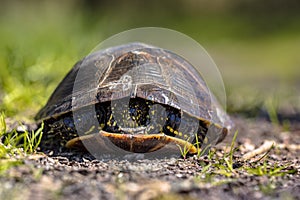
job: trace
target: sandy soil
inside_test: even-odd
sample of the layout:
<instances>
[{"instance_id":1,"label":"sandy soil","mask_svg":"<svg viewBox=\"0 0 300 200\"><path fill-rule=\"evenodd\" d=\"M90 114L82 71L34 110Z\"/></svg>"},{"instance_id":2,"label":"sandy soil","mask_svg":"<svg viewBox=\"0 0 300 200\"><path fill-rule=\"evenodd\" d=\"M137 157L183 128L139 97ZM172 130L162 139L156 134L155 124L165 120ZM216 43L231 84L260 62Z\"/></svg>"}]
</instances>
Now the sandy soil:
<instances>
[{"instance_id":1,"label":"sandy soil","mask_svg":"<svg viewBox=\"0 0 300 200\"><path fill-rule=\"evenodd\" d=\"M238 149L234 154L234 172L229 174L222 174L217 165L230 145L232 138L232 134L227 137L224 142L215 148L216 152L211 160L207 155L199 158L194 156L184 159L173 158L165 159L143 159L132 162L125 160L107 160L103 161L94 159L90 155L67 152L53 155L40 152L25 159L25 165L14 167L7 171L6 175L1 177L0 199L186 199L300 199L300 161L299 157L300 133L300 127L296 122L290 125L289 131L284 131L282 127L272 124L264 119L246 119L236 115L233 120L236 125L235 129L239 131L236 144ZM266 140L276 141L277 147L272 149L265 159L254 161L250 159L245 162L237 162L244 154L258 147ZM260 176L246 172L246 168L257 168L265 163L268 167L269 175ZM281 175L271 175L272 165L276 169L280 168Z\"/></svg>"}]
</instances>

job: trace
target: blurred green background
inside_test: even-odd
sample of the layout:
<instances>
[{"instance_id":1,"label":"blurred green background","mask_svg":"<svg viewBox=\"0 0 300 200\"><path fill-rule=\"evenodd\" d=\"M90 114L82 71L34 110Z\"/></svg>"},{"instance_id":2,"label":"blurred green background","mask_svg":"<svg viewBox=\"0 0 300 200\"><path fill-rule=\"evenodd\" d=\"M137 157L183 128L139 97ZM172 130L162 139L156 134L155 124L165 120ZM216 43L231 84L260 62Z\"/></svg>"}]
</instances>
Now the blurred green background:
<instances>
[{"instance_id":1,"label":"blurred green background","mask_svg":"<svg viewBox=\"0 0 300 200\"><path fill-rule=\"evenodd\" d=\"M256 0L219 0L215 1L203 0L167 0L163 1L123 0L101 1L91 0L87 1L79 0L55 0L49 1L41 0L5 1L1 0L0 13L0 110L5 112L7 116L14 117L18 119L32 119L35 113L43 106L54 89L76 61L88 54L98 43L112 35L125 30L138 27L151 26L170 28L186 34L198 41L208 52L213 58L222 74L226 87L228 99L228 110L232 113L242 112L254 116L257 111L265 107L275 109L281 112L295 113L299 111L300 93L300 1L294 0L267 0L263 2Z\"/></svg>"}]
</instances>

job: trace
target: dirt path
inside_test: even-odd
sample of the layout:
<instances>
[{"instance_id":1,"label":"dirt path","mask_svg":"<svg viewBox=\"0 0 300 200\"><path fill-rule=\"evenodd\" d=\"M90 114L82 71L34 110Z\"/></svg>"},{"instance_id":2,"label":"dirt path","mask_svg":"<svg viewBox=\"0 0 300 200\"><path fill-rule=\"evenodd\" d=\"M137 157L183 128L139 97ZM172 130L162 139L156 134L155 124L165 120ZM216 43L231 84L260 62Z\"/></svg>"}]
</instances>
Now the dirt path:
<instances>
[{"instance_id":1,"label":"dirt path","mask_svg":"<svg viewBox=\"0 0 300 200\"><path fill-rule=\"evenodd\" d=\"M234 168L231 172L222 158L232 140L232 135L226 138L225 142L218 146L212 158L208 156L179 159L139 160L134 162L110 160L106 161L93 160L89 155L75 155L68 153L54 156L39 154L31 156L25 160L25 164L10 169L5 176L1 177L0 199L186 199L300 199L300 161L299 157L300 129L296 124L291 124L289 132L284 132L281 128L261 119L253 120L235 117L234 121L239 132L237 143L238 149L234 154ZM244 154L258 147L266 140L276 141L276 147L272 149L266 158L259 160L254 158L243 163L237 161Z\"/></svg>"}]
</instances>

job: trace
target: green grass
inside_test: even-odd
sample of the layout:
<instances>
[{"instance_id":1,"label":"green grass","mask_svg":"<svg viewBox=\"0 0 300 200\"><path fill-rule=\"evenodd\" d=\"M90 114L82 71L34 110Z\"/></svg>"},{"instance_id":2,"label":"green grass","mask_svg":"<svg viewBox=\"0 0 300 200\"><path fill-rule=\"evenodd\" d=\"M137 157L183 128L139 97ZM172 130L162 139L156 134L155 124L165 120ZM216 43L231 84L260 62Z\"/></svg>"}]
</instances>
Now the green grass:
<instances>
[{"instance_id":1,"label":"green grass","mask_svg":"<svg viewBox=\"0 0 300 200\"><path fill-rule=\"evenodd\" d=\"M35 131L25 131L21 133L14 130L10 131L12 132L7 132L6 128L5 117L3 113L1 113L0 116L0 171L0 175L6 172L10 168L14 166L22 164L27 155L35 153L41 141L43 132L43 125Z\"/></svg>"},{"instance_id":2,"label":"green grass","mask_svg":"<svg viewBox=\"0 0 300 200\"><path fill-rule=\"evenodd\" d=\"M272 194L272 193L276 187L274 180L277 176L284 176L297 173L297 169L290 169L288 164L283 165L278 162L269 162L268 155L273 148L273 147L259 159L255 162L250 162L249 160L241 161L238 156L234 156L236 150L236 142L235 142L238 132L235 133L231 142L229 153L223 152L223 156L218 155L214 149L210 149L207 155L203 161L203 157L199 157L200 165L201 163L202 168L201 172L196 176L194 180L198 183L208 184L210 186L216 186L225 184L236 181L240 176L240 175L249 177L256 176L263 176L267 177L268 182L264 185L259 185L259 189L265 194Z\"/></svg>"},{"instance_id":3,"label":"green grass","mask_svg":"<svg viewBox=\"0 0 300 200\"><path fill-rule=\"evenodd\" d=\"M288 174L293 174L297 172L297 170L295 169L288 169L289 167L289 165L285 165L283 166L278 163L270 165L270 163L269 165L266 159L261 165L253 166L249 166L244 168L248 173L253 175L260 176L270 176L268 177L277 176L284 176Z\"/></svg>"},{"instance_id":4,"label":"green grass","mask_svg":"<svg viewBox=\"0 0 300 200\"><path fill-rule=\"evenodd\" d=\"M182 148L181 146L177 144L178 147L181 155L183 159L184 158L185 159L190 150L190 148L188 146L188 140L191 138L188 138L184 146Z\"/></svg>"}]
</instances>

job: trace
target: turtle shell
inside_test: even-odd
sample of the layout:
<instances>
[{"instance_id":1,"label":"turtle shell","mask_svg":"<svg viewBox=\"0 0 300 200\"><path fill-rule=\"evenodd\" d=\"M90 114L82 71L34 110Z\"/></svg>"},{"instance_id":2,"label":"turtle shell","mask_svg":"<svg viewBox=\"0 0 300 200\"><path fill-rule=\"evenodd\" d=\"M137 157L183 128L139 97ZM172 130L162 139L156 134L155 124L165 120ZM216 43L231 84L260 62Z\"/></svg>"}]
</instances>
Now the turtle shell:
<instances>
[{"instance_id":1,"label":"turtle shell","mask_svg":"<svg viewBox=\"0 0 300 200\"><path fill-rule=\"evenodd\" d=\"M141 43L132 43L124 45L113 47L93 53L77 63L61 82L51 96L44 108L40 110L36 116L38 122L44 121L48 133L61 134L55 139L60 139L64 144L68 141L67 146L72 147L85 137L77 138L78 127L74 128L77 121L83 121L84 126L89 128L84 131L90 130L90 121L97 121L96 130L122 148L128 151L127 145L136 147L140 150L128 149L134 152L145 152L155 150L163 143L168 143L172 141L180 144L177 139L185 136L185 140L194 134L198 135L202 142L209 128L213 126L216 142L220 142L226 135L228 131L229 118L209 90L204 80L191 64L183 58L170 51ZM149 146L148 142L155 138L159 138L156 143ZM133 140L129 143L128 135L134 135ZM156 122L155 117L162 118L160 123ZM89 112L89 107L97 111L93 113ZM198 125L196 129L191 126L196 123ZM115 120L117 114L121 120ZM162 133L168 138L160 137ZM183 131L187 134L179 134Z\"/></svg>"}]
</instances>

